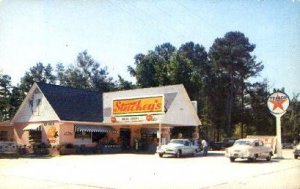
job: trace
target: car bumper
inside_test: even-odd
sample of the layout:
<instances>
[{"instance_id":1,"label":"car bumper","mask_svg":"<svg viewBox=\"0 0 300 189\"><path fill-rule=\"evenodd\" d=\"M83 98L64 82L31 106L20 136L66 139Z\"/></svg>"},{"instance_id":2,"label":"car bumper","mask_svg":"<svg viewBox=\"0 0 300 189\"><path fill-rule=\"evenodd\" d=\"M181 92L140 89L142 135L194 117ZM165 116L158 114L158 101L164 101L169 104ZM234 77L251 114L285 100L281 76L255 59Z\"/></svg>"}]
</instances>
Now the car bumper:
<instances>
[{"instance_id":1,"label":"car bumper","mask_svg":"<svg viewBox=\"0 0 300 189\"><path fill-rule=\"evenodd\" d=\"M176 153L176 151L172 150L161 150L159 149L158 148L157 153L162 154L166 154L175 155Z\"/></svg>"},{"instance_id":2,"label":"car bumper","mask_svg":"<svg viewBox=\"0 0 300 189\"><path fill-rule=\"evenodd\" d=\"M254 155L243 153L230 153L225 155L227 156L225 157L234 158L240 158L244 159L249 158L253 158L254 156Z\"/></svg>"}]
</instances>

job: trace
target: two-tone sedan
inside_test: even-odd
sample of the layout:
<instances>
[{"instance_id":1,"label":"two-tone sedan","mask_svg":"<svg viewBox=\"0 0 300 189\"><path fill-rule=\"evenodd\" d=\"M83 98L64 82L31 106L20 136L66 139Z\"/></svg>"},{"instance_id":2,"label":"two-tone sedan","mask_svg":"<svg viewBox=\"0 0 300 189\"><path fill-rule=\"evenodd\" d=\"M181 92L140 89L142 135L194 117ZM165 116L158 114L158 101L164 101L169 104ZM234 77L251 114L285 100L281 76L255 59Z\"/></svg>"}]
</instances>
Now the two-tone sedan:
<instances>
[{"instance_id":1,"label":"two-tone sedan","mask_svg":"<svg viewBox=\"0 0 300 189\"><path fill-rule=\"evenodd\" d=\"M273 154L272 149L272 148L265 146L264 145L263 141L258 139L240 139L236 141L232 147L226 149L225 153L226 157L229 157L230 161L233 162L238 158L244 159L248 159L249 161L253 161L259 158L265 159L268 161L270 161Z\"/></svg>"},{"instance_id":2,"label":"two-tone sedan","mask_svg":"<svg viewBox=\"0 0 300 189\"><path fill-rule=\"evenodd\" d=\"M173 139L166 145L164 145L157 147L157 152L159 156L159 157L163 157L164 154L173 155L179 158L180 157L184 155L196 155L200 150L199 146L194 145L192 141L188 139Z\"/></svg>"}]
</instances>

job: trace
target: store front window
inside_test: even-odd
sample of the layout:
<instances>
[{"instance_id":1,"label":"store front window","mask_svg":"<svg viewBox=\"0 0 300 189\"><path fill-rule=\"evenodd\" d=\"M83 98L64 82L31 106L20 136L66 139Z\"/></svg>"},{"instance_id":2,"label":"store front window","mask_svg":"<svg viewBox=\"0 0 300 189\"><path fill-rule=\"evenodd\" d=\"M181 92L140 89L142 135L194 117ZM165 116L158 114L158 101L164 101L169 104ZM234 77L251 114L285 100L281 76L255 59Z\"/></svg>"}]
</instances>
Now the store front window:
<instances>
[{"instance_id":1,"label":"store front window","mask_svg":"<svg viewBox=\"0 0 300 189\"><path fill-rule=\"evenodd\" d=\"M92 135L92 142L95 143L100 143L100 141L101 141L105 138L107 138L107 133L95 132L93 132Z\"/></svg>"},{"instance_id":2,"label":"store front window","mask_svg":"<svg viewBox=\"0 0 300 189\"><path fill-rule=\"evenodd\" d=\"M0 131L0 141L8 141L8 131Z\"/></svg>"},{"instance_id":3,"label":"store front window","mask_svg":"<svg viewBox=\"0 0 300 189\"><path fill-rule=\"evenodd\" d=\"M83 131L82 132L80 131L76 131L75 134L75 138L90 139L91 137L91 132L87 132Z\"/></svg>"},{"instance_id":4,"label":"store front window","mask_svg":"<svg viewBox=\"0 0 300 189\"><path fill-rule=\"evenodd\" d=\"M40 143L42 140L42 132L39 130L29 130L29 142L32 143Z\"/></svg>"}]
</instances>

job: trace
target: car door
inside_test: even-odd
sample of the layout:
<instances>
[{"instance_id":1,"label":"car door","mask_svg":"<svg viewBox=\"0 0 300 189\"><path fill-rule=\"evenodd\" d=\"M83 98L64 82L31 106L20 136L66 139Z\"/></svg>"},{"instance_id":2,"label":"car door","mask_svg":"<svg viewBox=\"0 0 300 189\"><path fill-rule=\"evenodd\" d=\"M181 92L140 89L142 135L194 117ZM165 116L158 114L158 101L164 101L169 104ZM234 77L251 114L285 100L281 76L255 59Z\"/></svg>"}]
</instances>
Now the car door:
<instances>
[{"instance_id":1,"label":"car door","mask_svg":"<svg viewBox=\"0 0 300 189\"><path fill-rule=\"evenodd\" d=\"M193 147L192 142L188 141L186 148L187 148L187 152L188 154L192 154L194 152L194 148Z\"/></svg>"},{"instance_id":2,"label":"car door","mask_svg":"<svg viewBox=\"0 0 300 189\"><path fill-rule=\"evenodd\" d=\"M260 146L259 141L255 140L257 141L254 141L254 146L253 144L254 148L253 146L254 152L254 154L258 154L258 156L260 156L261 150Z\"/></svg>"},{"instance_id":3,"label":"car door","mask_svg":"<svg viewBox=\"0 0 300 189\"><path fill-rule=\"evenodd\" d=\"M260 155L265 157L269 155L268 147L265 146L263 142L263 141L258 142L260 143Z\"/></svg>"},{"instance_id":4,"label":"car door","mask_svg":"<svg viewBox=\"0 0 300 189\"><path fill-rule=\"evenodd\" d=\"M184 141L184 143L182 151L183 154L188 154L189 152L189 148L188 150L189 146L189 142L188 141Z\"/></svg>"}]
</instances>

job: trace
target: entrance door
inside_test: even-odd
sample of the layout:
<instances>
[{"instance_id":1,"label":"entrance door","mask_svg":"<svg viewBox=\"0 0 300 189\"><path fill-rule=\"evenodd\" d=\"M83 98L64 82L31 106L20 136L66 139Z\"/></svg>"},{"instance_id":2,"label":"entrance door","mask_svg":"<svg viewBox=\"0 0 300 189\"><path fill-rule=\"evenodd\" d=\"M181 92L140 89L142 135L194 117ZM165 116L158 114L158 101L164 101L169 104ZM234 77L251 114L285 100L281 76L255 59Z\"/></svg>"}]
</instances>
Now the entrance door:
<instances>
[{"instance_id":1,"label":"entrance door","mask_svg":"<svg viewBox=\"0 0 300 189\"><path fill-rule=\"evenodd\" d=\"M101 139L107 136L107 133L93 132L92 135L92 142L96 142L99 143Z\"/></svg>"},{"instance_id":2,"label":"entrance door","mask_svg":"<svg viewBox=\"0 0 300 189\"><path fill-rule=\"evenodd\" d=\"M122 150L130 150L130 143L131 137L131 133L130 129L126 128L121 128L120 131L120 136L122 143Z\"/></svg>"}]
</instances>

